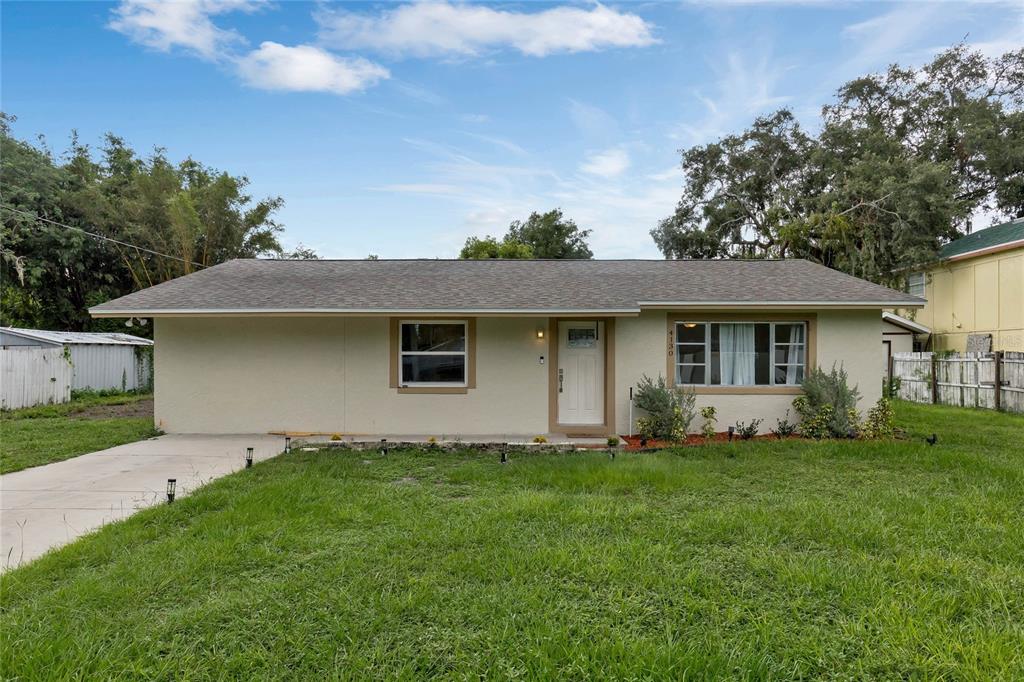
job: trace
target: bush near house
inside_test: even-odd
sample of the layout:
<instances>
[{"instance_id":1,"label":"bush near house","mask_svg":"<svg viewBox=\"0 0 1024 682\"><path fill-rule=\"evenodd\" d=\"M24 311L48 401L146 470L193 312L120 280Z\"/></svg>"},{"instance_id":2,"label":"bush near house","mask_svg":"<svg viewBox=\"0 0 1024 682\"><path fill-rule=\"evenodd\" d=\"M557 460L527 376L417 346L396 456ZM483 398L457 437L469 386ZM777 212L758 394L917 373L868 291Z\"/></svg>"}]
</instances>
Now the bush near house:
<instances>
[{"instance_id":1,"label":"bush near house","mask_svg":"<svg viewBox=\"0 0 1024 682\"><path fill-rule=\"evenodd\" d=\"M634 403L637 407L645 412L647 416L639 417L636 422L637 429L641 436L647 439L684 440L695 416L695 406L696 396L694 392L681 387L669 387L664 376L660 376L655 381L648 376L643 375L637 386Z\"/></svg>"}]
</instances>

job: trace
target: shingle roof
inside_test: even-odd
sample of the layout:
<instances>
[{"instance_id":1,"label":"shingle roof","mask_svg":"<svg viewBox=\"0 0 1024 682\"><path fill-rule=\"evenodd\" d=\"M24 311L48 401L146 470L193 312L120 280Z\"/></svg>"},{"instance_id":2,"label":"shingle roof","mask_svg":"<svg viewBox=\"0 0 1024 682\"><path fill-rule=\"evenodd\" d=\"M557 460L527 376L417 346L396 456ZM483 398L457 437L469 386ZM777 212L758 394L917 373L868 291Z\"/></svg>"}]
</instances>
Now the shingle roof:
<instances>
[{"instance_id":1,"label":"shingle roof","mask_svg":"<svg viewBox=\"0 0 1024 682\"><path fill-rule=\"evenodd\" d=\"M122 333L84 332L68 332L5 327L0 327L0 331L24 338L37 340L46 343L69 345L85 344L90 345L136 345L140 346L153 345L153 341L148 339Z\"/></svg>"},{"instance_id":2,"label":"shingle roof","mask_svg":"<svg viewBox=\"0 0 1024 682\"><path fill-rule=\"evenodd\" d=\"M93 315L182 313L187 312L409 312L418 311L509 312L602 311L636 312L643 304L791 304L920 306L923 300L802 260L707 260L477 260L233 260L114 300L89 309Z\"/></svg>"},{"instance_id":3,"label":"shingle roof","mask_svg":"<svg viewBox=\"0 0 1024 682\"><path fill-rule=\"evenodd\" d=\"M1024 241L1024 219L1018 219L1013 221L983 229L949 243L940 249L939 258L943 260L952 258L976 251L981 251L1017 241Z\"/></svg>"}]
</instances>

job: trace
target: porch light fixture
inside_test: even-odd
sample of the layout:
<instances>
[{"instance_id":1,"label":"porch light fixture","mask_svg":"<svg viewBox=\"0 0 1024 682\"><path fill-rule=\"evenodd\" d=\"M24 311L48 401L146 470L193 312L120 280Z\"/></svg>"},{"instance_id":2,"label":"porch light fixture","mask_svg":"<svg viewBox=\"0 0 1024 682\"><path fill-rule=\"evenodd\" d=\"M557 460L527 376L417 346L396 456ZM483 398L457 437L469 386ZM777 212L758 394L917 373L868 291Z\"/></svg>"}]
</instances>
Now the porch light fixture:
<instances>
[{"instance_id":1,"label":"porch light fixture","mask_svg":"<svg viewBox=\"0 0 1024 682\"><path fill-rule=\"evenodd\" d=\"M176 478L167 479L166 495L168 504L173 503L175 498L176 482Z\"/></svg>"},{"instance_id":2,"label":"porch light fixture","mask_svg":"<svg viewBox=\"0 0 1024 682\"><path fill-rule=\"evenodd\" d=\"M285 438L285 446L284 451L286 454L291 452L291 437L287 436Z\"/></svg>"},{"instance_id":3,"label":"porch light fixture","mask_svg":"<svg viewBox=\"0 0 1024 682\"><path fill-rule=\"evenodd\" d=\"M245 458L246 468L251 468L253 464L253 460L254 448L252 447L246 447L246 454Z\"/></svg>"},{"instance_id":4,"label":"porch light fixture","mask_svg":"<svg viewBox=\"0 0 1024 682\"><path fill-rule=\"evenodd\" d=\"M698 323L691 322L687 322L682 325L686 328L687 328L691 329L696 327Z\"/></svg>"},{"instance_id":5,"label":"porch light fixture","mask_svg":"<svg viewBox=\"0 0 1024 682\"><path fill-rule=\"evenodd\" d=\"M544 339L545 337L545 330L542 328L538 328L536 331L536 338L539 339Z\"/></svg>"},{"instance_id":6,"label":"porch light fixture","mask_svg":"<svg viewBox=\"0 0 1024 682\"><path fill-rule=\"evenodd\" d=\"M379 446L379 454L384 455L388 455L388 450L387 439L381 438Z\"/></svg>"}]
</instances>

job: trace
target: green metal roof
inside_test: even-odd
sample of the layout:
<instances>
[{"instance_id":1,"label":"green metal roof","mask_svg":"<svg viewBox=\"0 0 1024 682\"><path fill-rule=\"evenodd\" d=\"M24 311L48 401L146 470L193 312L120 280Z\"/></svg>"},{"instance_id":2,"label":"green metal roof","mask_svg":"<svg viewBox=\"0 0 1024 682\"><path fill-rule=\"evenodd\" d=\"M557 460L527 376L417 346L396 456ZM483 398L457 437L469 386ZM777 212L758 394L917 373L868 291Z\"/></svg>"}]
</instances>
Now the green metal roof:
<instances>
[{"instance_id":1,"label":"green metal roof","mask_svg":"<svg viewBox=\"0 0 1024 682\"><path fill-rule=\"evenodd\" d=\"M991 248L1004 244L1024 239L1024 219L1017 219L1010 222L997 225L978 231L947 244L940 249L939 259L948 259L968 253Z\"/></svg>"}]
</instances>

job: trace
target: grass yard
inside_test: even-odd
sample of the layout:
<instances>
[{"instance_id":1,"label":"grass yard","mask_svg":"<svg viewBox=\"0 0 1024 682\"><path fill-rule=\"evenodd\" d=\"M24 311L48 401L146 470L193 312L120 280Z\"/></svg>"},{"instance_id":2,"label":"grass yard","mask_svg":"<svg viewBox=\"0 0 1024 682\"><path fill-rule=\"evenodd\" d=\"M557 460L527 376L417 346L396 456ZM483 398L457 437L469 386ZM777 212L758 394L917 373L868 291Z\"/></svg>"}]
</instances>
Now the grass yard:
<instances>
[{"instance_id":1,"label":"grass yard","mask_svg":"<svg viewBox=\"0 0 1024 682\"><path fill-rule=\"evenodd\" d=\"M901 403L898 418L912 440L896 443L755 442L608 458L600 453L514 455L508 466L482 454L302 452L276 458L215 482L191 497L140 513L0 578L0 667L7 678L40 679L494 678L655 679L1021 679L1024 667L1024 417ZM922 437L935 432L939 443L929 448Z\"/></svg>"},{"instance_id":2,"label":"grass yard","mask_svg":"<svg viewBox=\"0 0 1024 682\"><path fill-rule=\"evenodd\" d=\"M158 433L153 426L151 394L122 393L107 395L92 394L78 395L67 403L0 412L0 475L35 466L63 460L82 454L150 437Z\"/></svg>"}]
</instances>

